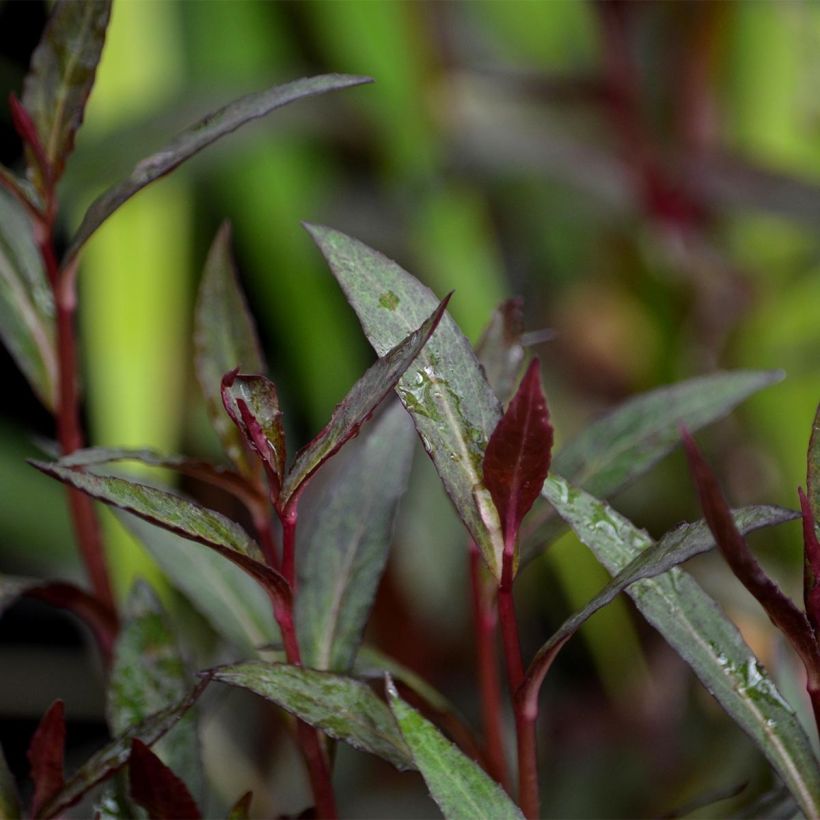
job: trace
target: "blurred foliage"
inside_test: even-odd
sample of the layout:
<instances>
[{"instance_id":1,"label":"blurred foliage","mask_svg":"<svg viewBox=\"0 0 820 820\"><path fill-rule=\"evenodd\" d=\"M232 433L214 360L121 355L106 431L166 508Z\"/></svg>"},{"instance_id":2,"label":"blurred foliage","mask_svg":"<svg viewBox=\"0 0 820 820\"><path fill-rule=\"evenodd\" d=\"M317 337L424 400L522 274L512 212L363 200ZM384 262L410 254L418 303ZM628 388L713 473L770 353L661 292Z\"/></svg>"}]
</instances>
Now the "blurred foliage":
<instances>
[{"instance_id":1,"label":"blurred foliage","mask_svg":"<svg viewBox=\"0 0 820 820\"><path fill-rule=\"evenodd\" d=\"M820 218L820 103L814 89L820 51L820 6L804 3L439 2L143 2L119 0L98 82L63 190L67 234L98 190L195 117L242 93L302 75L332 71L370 74L376 85L298 106L225 142L131 202L89 243L81 275L86 406L93 443L212 454L214 447L190 363L191 296L209 243L223 217L233 220L240 269L287 412L290 435L306 442L372 357L355 320L299 223L301 219L333 225L388 253L442 294L454 288L451 312L475 340L496 304L511 293L524 296L527 330L557 329L555 341L538 344L559 444L595 415L632 393L692 375L732 367L783 368L789 378L752 399L704 440L733 503L796 503L795 487L805 481L805 450L820 388L820 261L816 227ZM548 747L561 740L562 760L548 758L545 810L565 817L667 811L706 791L748 781L763 789L766 770L741 736L728 748L719 738L728 725L695 687L675 680L681 669L622 601L585 627L591 651L573 643L547 686L545 729ZM467 559L449 508L438 501L403 511L395 558L379 602L374 638L461 703L472 689L468 624L462 606ZM70 553L58 488L21 465L27 436L54 434L3 352L4 414L1 436L0 563L11 572L61 571ZM549 559L530 568L521 602L525 644L532 646L600 586L606 574L567 537ZM656 535L695 513L694 493L677 457L616 500L617 507ZM19 86L46 12L40 2L0 1L0 83L3 99ZM764 556L795 584L798 540L794 528L780 528ZM120 593L134 576L153 572L134 543L112 536ZM723 599L758 642L766 621L737 592ZM5 110L0 117L0 160L13 166L20 151ZM409 500L429 498L433 472L418 464ZM602 692L621 704L643 700L629 724ZM675 717L687 705L700 711L691 724ZM720 563L705 561L704 573L723 580ZM652 779L659 787L641 797L640 784ZM384 807L377 792L368 803L377 815ZM449 560L424 560L442 550Z\"/></svg>"}]
</instances>

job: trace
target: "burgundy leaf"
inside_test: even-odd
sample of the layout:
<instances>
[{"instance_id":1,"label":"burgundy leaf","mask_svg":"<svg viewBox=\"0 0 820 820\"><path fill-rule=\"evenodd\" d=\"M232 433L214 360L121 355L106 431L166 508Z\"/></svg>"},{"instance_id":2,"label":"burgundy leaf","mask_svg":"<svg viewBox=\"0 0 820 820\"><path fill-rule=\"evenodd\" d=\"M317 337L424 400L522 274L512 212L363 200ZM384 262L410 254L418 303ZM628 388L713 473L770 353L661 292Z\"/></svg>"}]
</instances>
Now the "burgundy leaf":
<instances>
[{"instance_id":1,"label":"burgundy leaf","mask_svg":"<svg viewBox=\"0 0 820 820\"><path fill-rule=\"evenodd\" d=\"M34 790L30 812L33 817L40 816L43 808L64 787L64 754L66 730L64 715L64 703L60 700L56 700L45 714L33 736L29 746L28 753Z\"/></svg>"},{"instance_id":2,"label":"burgundy leaf","mask_svg":"<svg viewBox=\"0 0 820 820\"><path fill-rule=\"evenodd\" d=\"M148 811L150 817L156 820L196 820L202 816L195 802L184 782L144 743L138 737L132 740L129 768L130 795L134 801Z\"/></svg>"},{"instance_id":3,"label":"burgundy leaf","mask_svg":"<svg viewBox=\"0 0 820 820\"><path fill-rule=\"evenodd\" d=\"M483 463L484 479L499 513L504 533L505 555L512 556L519 527L522 520L540 493L549 469L553 436L546 402L541 385L539 360L535 358L531 363L508 407L489 439Z\"/></svg>"},{"instance_id":4,"label":"burgundy leaf","mask_svg":"<svg viewBox=\"0 0 820 820\"><path fill-rule=\"evenodd\" d=\"M12 92L9 96L9 106L13 124L15 129L23 142L33 155L37 162L43 174L49 173L48 161L38 135L36 126L31 116L25 107Z\"/></svg>"},{"instance_id":5,"label":"burgundy leaf","mask_svg":"<svg viewBox=\"0 0 820 820\"><path fill-rule=\"evenodd\" d=\"M736 525L713 472L704 459L687 430L682 428L682 437L692 477L697 489L705 518L721 552L735 575L763 607L770 619L789 640L809 671L820 673L820 652L808 619L765 573L752 554Z\"/></svg>"},{"instance_id":6,"label":"burgundy leaf","mask_svg":"<svg viewBox=\"0 0 820 820\"><path fill-rule=\"evenodd\" d=\"M816 525L809 500L800 487L798 490L802 514L804 545L804 600L807 617L813 628L816 636L820 636L820 542L817 535Z\"/></svg>"},{"instance_id":7,"label":"burgundy leaf","mask_svg":"<svg viewBox=\"0 0 820 820\"><path fill-rule=\"evenodd\" d=\"M228 820L249 820L250 816L250 810L254 792L248 791L237 800L228 812Z\"/></svg>"}]
</instances>

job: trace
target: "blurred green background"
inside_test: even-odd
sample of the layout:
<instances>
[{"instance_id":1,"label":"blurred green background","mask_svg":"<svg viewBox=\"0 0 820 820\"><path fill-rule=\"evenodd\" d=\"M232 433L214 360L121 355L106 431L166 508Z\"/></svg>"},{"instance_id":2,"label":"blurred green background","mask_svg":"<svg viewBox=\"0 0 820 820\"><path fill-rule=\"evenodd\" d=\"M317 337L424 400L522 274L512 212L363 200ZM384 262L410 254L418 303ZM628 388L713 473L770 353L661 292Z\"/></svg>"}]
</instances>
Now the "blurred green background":
<instances>
[{"instance_id":1,"label":"blurred green background","mask_svg":"<svg viewBox=\"0 0 820 820\"><path fill-rule=\"evenodd\" d=\"M810 3L428 2L297 2L118 0L85 124L63 186L62 227L66 238L93 197L181 128L238 95L302 75L334 71L371 75L376 84L300 103L225 140L129 202L89 243L81 273L81 321L86 409L92 443L216 454L192 371L190 336L193 295L209 242L224 217L233 221L237 258L296 444L307 441L373 356L300 220L320 222L347 231L400 262L440 294L456 289L450 310L470 338L477 339L495 306L506 296L523 295L527 330L555 329L555 340L537 345L559 444L604 410L639 391L720 368L783 368L788 376L701 437L733 503L795 503L820 386L820 96L820 7ZM671 810L701 792L766 780L765 765L625 603L620 602L593 619L559 664L545 692L545 812L551 816L630 816ZM376 639L475 714L463 537L428 465L420 458L377 613ZM23 465L34 436L53 432L4 352L4 396L0 435L0 567L4 572L78 575L59 487ZM605 574L566 537L521 578L526 647L536 647L568 610L596 592ZM682 459L674 456L616 500L616 506L655 535L698 513ZM694 569L740 623L747 637L789 686L793 668L755 607L715 559L705 558ZM44 3L0 1L0 92L18 91L46 12ZM785 527L758 540L764 560L790 590L799 588L798 528ZM159 578L139 549L109 520L106 525L120 593L137 574ZM386 789L364 796L351 775L348 814L380 816ZM26 707L8 690L0 699L2 714L28 721L49 702L45 691ZM0 117L2 162L19 164L19 149L5 109ZM96 700L77 693L78 712L99 717ZM12 616L1 633L15 642ZM408 795L407 816L420 810Z\"/></svg>"}]
</instances>

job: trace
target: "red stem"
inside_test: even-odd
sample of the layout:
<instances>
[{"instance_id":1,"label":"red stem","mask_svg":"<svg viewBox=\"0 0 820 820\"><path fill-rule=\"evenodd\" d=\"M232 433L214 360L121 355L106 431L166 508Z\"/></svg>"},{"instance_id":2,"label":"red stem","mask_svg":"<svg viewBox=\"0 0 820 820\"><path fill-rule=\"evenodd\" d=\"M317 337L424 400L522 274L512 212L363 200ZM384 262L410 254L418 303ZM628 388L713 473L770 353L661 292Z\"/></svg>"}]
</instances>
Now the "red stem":
<instances>
[{"instance_id":1,"label":"red stem","mask_svg":"<svg viewBox=\"0 0 820 820\"><path fill-rule=\"evenodd\" d=\"M470 542L469 553L472 599L479 683L481 699L483 729L488 773L509 791L509 780L504 752L502 731L501 688L495 653L497 626L497 613L494 597L489 596L480 553L474 542Z\"/></svg>"},{"instance_id":2,"label":"red stem","mask_svg":"<svg viewBox=\"0 0 820 820\"><path fill-rule=\"evenodd\" d=\"M267 563L271 568L279 570L279 561L275 539L273 534L271 516L269 515L265 505L254 505L252 513L255 528L259 537L261 549Z\"/></svg>"},{"instance_id":3,"label":"red stem","mask_svg":"<svg viewBox=\"0 0 820 820\"><path fill-rule=\"evenodd\" d=\"M295 594L296 590L295 547L295 537L298 514L296 499L292 499L283 511L281 515L283 545L282 564L282 573Z\"/></svg>"}]
</instances>

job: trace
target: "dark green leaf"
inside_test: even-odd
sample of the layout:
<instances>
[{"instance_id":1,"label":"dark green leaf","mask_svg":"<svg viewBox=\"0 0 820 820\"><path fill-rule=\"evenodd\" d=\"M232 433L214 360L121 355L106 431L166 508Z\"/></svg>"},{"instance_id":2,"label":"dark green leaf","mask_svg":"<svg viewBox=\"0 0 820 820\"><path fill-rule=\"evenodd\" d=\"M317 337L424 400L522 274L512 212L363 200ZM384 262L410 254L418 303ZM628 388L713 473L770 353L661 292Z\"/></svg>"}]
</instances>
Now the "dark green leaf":
<instances>
[{"instance_id":1,"label":"dark green leaf","mask_svg":"<svg viewBox=\"0 0 820 820\"><path fill-rule=\"evenodd\" d=\"M36 210L42 210L43 204L40 194L28 180L21 178L0 163L0 187L5 187L8 192L24 207L30 207ZM24 204L28 202L28 206Z\"/></svg>"},{"instance_id":2,"label":"dark green leaf","mask_svg":"<svg viewBox=\"0 0 820 820\"><path fill-rule=\"evenodd\" d=\"M21 804L18 791L12 775L8 767L1 744L0 747L0 816L13 820L18 820L21 816Z\"/></svg>"},{"instance_id":3,"label":"dark green leaf","mask_svg":"<svg viewBox=\"0 0 820 820\"><path fill-rule=\"evenodd\" d=\"M48 179L34 177L42 192L54 184L61 175L67 158L73 148L75 135L82 122L86 103L92 88L103 46L111 8L110 0L59 0L53 8L43 36L32 57L30 70L24 82L22 103L33 119L47 166Z\"/></svg>"},{"instance_id":4,"label":"dark green leaf","mask_svg":"<svg viewBox=\"0 0 820 820\"><path fill-rule=\"evenodd\" d=\"M361 426L371 415L419 355L436 329L445 312L449 294L421 324L391 349L380 355L377 360L355 384L334 411L326 427L304 448L299 452L284 484L280 504L285 507L291 497L301 489L317 469L343 446L352 437L357 435Z\"/></svg>"},{"instance_id":5,"label":"dark green leaf","mask_svg":"<svg viewBox=\"0 0 820 820\"><path fill-rule=\"evenodd\" d=\"M30 812L33 817L46 816L42 809L64 788L64 762L66 730L63 701L57 700L51 706L41 720L31 740L28 750L28 757L31 769L31 779L34 785L34 792L31 802Z\"/></svg>"},{"instance_id":6,"label":"dark green leaf","mask_svg":"<svg viewBox=\"0 0 820 820\"><path fill-rule=\"evenodd\" d=\"M483 482L481 465L487 442L501 415L500 404L485 378L469 342L449 315L444 315L437 331L399 382L397 391L403 403L411 414L424 446L430 456L457 511L495 576L500 577L503 540L497 511ZM394 262L360 242L328 228L308 224L308 229L320 248L358 317L371 344L381 356L407 335L433 308L437 301L432 292Z\"/></svg>"},{"instance_id":7,"label":"dark green leaf","mask_svg":"<svg viewBox=\"0 0 820 820\"><path fill-rule=\"evenodd\" d=\"M185 783L150 748L137 738L133 738L129 761L130 794L134 802L146 809L153 820L199 820L201 814Z\"/></svg>"},{"instance_id":8,"label":"dark green leaf","mask_svg":"<svg viewBox=\"0 0 820 820\"><path fill-rule=\"evenodd\" d=\"M504 301L495 311L476 348L478 358L483 368L488 382L501 402L506 403L513 394L524 359L525 353L522 343L523 325L523 303L520 297Z\"/></svg>"},{"instance_id":9,"label":"dark green leaf","mask_svg":"<svg viewBox=\"0 0 820 820\"><path fill-rule=\"evenodd\" d=\"M200 682L177 704L153 715L137 726L129 728L127 732L113 740L90 758L66 783L64 787L43 809L42 818L50 818L59 815L75 804L90 790L107 779L127 763L133 738L138 738L147 745L152 745L174 727L177 723L193 705L207 686L209 678Z\"/></svg>"},{"instance_id":10,"label":"dark green leaf","mask_svg":"<svg viewBox=\"0 0 820 820\"><path fill-rule=\"evenodd\" d=\"M53 411L56 405L57 373L55 338L55 308L40 253L34 238L32 223L23 208L9 193L0 187L0 337L38 397L49 410Z\"/></svg>"},{"instance_id":11,"label":"dark green leaf","mask_svg":"<svg viewBox=\"0 0 820 820\"><path fill-rule=\"evenodd\" d=\"M170 172L182 163L217 140L253 120L263 117L272 111L298 99L367 83L371 78L334 74L305 78L243 97L210 114L180 134L164 148L138 163L128 178L105 192L90 206L67 252L67 261L73 259L88 239L110 215L135 194L152 182Z\"/></svg>"},{"instance_id":12,"label":"dark green leaf","mask_svg":"<svg viewBox=\"0 0 820 820\"><path fill-rule=\"evenodd\" d=\"M203 392L211 422L229 458L244 475L254 476L257 472L248 460L242 437L226 415L222 400L221 386L223 376L238 367L245 373L265 373L266 368L254 322L241 289L230 251L230 226L226 221L217 233L206 261L197 297L194 321L194 345L196 374Z\"/></svg>"},{"instance_id":13,"label":"dark green leaf","mask_svg":"<svg viewBox=\"0 0 820 820\"><path fill-rule=\"evenodd\" d=\"M521 812L500 786L491 779L481 768L441 734L438 729L400 698L392 682L388 679L388 694L391 709L414 760L426 783L430 793L446 818L461 818L473 820L480 818L499 820L503 818L522 818Z\"/></svg>"},{"instance_id":14,"label":"dark green leaf","mask_svg":"<svg viewBox=\"0 0 820 820\"><path fill-rule=\"evenodd\" d=\"M351 678L320 671L287 665L252 661L232 666L220 667L212 671L213 679L249 690L274 703L333 738L343 741L358 749L378 755L401 770L415 768L410 754L387 707L366 684Z\"/></svg>"},{"instance_id":15,"label":"dark green leaf","mask_svg":"<svg viewBox=\"0 0 820 820\"><path fill-rule=\"evenodd\" d=\"M356 654L386 562L399 500L405 491L415 444L415 433L404 409L397 401L369 430L365 442L327 489L302 532L298 553L300 557L299 592L296 602L296 619L303 661L306 666L338 672L349 672Z\"/></svg>"},{"instance_id":16,"label":"dark green leaf","mask_svg":"<svg viewBox=\"0 0 820 820\"><path fill-rule=\"evenodd\" d=\"M820 405L819 403L813 422L807 458L807 493L816 527L820 527Z\"/></svg>"},{"instance_id":17,"label":"dark green leaf","mask_svg":"<svg viewBox=\"0 0 820 820\"><path fill-rule=\"evenodd\" d=\"M799 494L802 516L804 551L804 604L806 616L816 636L820 633L820 540L809 500L800 488Z\"/></svg>"},{"instance_id":18,"label":"dark green leaf","mask_svg":"<svg viewBox=\"0 0 820 820\"><path fill-rule=\"evenodd\" d=\"M635 582L627 591L640 611L691 668L728 714L753 740L786 784L808 818L820 814L820 769L809 742L790 705L785 701L736 628L725 616L717 605L690 576L677 567L660 576ZM613 576L653 543L650 537L604 503L553 474L544 483L543 495Z\"/></svg>"}]
</instances>

